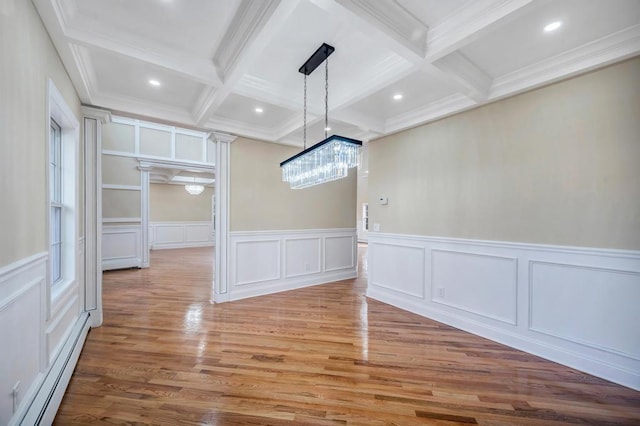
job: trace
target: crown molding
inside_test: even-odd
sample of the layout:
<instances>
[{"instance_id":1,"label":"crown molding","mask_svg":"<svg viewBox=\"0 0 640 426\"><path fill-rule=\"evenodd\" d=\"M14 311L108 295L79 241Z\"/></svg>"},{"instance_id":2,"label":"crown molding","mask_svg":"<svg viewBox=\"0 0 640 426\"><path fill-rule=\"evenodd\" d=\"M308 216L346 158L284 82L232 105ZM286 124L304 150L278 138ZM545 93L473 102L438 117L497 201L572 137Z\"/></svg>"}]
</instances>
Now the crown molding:
<instances>
[{"instance_id":1,"label":"crown molding","mask_svg":"<svg viewBox=\"0 0 640 426\"><path fill-rule=\"evenodd\" d=\"M348 108L334 111L331 114L331 118L337 120L356 126L365 134L372 133L377 134L384 133L384 123L379 120L361 113Z\"/></svg>"},{"instance_id":2,"label":"crown molding","mask_svg":"<svg viewBox=\"0 0 640 426\"><path fill-rule=\"evenodd\" d=\"M459 51L455 51L443 57L431 64L436 67L446 74L451 79L455 81L465 89L466 94L477 102L484 102L488 97L492 82L492 78L483 70L476 65Z\"/></svg>"},{"instance_id":3,"label":"crown molding","mask_svg":"<svg viewBox=\"0 0 640 426\"><path fill-rule=\"evenodd\" d=\"M349 106L382 89L392 83L400 80L415 70L415 66L402 57L392 53L384 57L378 62L370 67L370 71L367 73L358 77L358 85L354 86L352 90L343 90L332 103L333 107L332 110L338 110Z\"/></svg>"},{"instance_id":4,"label":"crown molding","mask_svg":"<svg viewBox=\"0 0 640 426\"><path fill-rule=\"evenodd\" d=\"M283 91L281 87L269 81L250 74L244 74L238 81L233 90L234 93L247 97L252 98L278 106L293 110L298 110L302 109L302 97L301 93L291 90ZM320 110L313 109L313 113L320 114Z\"/></svg>"},{"instance_id":5,"label":"crown molding","mask_svg":"<svg viewBox=\"0 0 640 426\"><path fill-rule=\"evenodd\" d=\"M77 52L74 52L70 44L67 42L64 28L65 15L59 1L54 2L47 0L32 0L53 43L81 101L87 103L91 103L91 92L86 79L88 77L82 74L77 65Z\"/></svg>"},{"instance_id":6,"label":"crown molding","mask_svg":"<svg viewBox=\"0 0 640 426\"><path fill-rule=\"evenodd\" d=\"M573 76L635 56L640 54L640 24L639 24L618 32L532 65L496 78L490 92L489 99L494 100L513 95L517 93Z\"/></svg>"},{"instance_id":7,"label":"crown molding","mask_svg":"<svg viewBox=\"0 0 640 426\"><path fill-rule=\"evenodd\" d=\"M399 115L395 117L388 119L385 124L386 135L420 125L473 107L478 104L468 97L461 94L457 93L438 100L427 105Z\"/></svg>"},{"instance_id":8,"label":"crown molding","mask_svg":"<svg viewBox=\"0 0 640 426\"><path fill-rule=\"evenodd\" d=\"M205 123L205 127L219 131L233 134L259 140L268 141L274 141L274 135L271 130L263 127L254 126L250 126L243 122L220 117L212 117Z\"/></svg>"},{"instance_id":9,"label":"crown molding","mask_svg":"<svg viewBox=\"0 0 640 426\"><path fill-rule=\"evenodd\" d=\"M392 38L419 57L424 58L426 52L428 27L398 3L389 1L383 1L373 2L369 0L336 0L336 2L348 10L354 15L363 19L387 36Z\"/></svg>"},{"instance_id":10,"label":"crown molding","mask_svg":"<svg viewBox=\"0 0 640 426\"><path fill-rule=\"evenodd\" d=\"M156 103L150 102L144 102L137 99L125 96L117 96L107 95L100 92L96 92L93 97L92 105L116 111L121 111L124 113L137 115L145 117L152 117L157 120L162 120L173 123L180 123L192 127L197 126L193 121L190 113L186 110Z\"/></svg>"}]
</instances>

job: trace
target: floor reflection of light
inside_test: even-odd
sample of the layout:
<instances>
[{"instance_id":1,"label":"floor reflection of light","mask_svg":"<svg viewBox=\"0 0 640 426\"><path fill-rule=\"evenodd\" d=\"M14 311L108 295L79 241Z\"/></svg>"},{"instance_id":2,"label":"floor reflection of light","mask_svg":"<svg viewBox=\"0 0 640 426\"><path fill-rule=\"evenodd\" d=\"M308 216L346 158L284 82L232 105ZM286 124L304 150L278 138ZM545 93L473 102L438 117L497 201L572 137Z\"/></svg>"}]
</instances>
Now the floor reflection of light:
<instances>
[{"instance_id":1,"label":"floor reflection of light","mask_svg":"<svg viewBox=\"0 0 640 426\"><path fill-rule=\"evenodd\" d=\"M202 305L195 303L190 305L185 315L183 323L184 331L191 333L199 331L200 329L202 317Z\"/></svg>"},{"instance_id":2,"label":"floor reflection of light","mask_svg":"<svg viewBox=\"0 0 640 426\"><path fill-rule=\"evenodd\" d=\"M207 346L207 336L203 335L200 339L198 346L198 353L197 355L200 361L202 359L205 353Z\"/></svg>"},{"instance_id":3,"label":"floor reflection of light","mask_svg":"<svg viewBox=\"0 0 640 426\"><path fill-rule=\"evenodd\" d=\"M368 361L368 351L369 347L368 342L368 304L366 298L363 297L360 312L360 333L362 348L362 360Z\"/></svg>"}]
</instances>

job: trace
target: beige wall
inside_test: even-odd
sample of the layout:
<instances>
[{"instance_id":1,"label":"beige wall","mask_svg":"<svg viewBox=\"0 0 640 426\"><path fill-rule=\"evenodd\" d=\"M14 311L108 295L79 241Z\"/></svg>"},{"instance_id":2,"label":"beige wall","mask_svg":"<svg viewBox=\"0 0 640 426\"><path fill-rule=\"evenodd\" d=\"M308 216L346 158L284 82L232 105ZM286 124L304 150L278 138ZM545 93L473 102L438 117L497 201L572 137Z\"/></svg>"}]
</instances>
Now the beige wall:
<instances>
[{"instance_id":1,"label":"beige wall","mask_svg":"<svg viewBox=\"0 0 640 426\"><path fill-rule=\"evenodd\" d=\"M239 138L231 144L230 213L230 231L316 229L341 228L356 228L356 171L352 168L347 178L300 190L291 190L286 182L282 182L279 163L301 150L295 148L248 139Z\"/></svg>"},{"instance_id":2,"label":"beige wall","mask_svg":"<svg viewBox=\"0 0 640 426\"><path fill-rule=\"evenodd\" d=\"M185 190L183 185L159 184L150 184L150 222L173 221L212 221L212 204L213 188L205 187L204 192L198 195L191 195Z\"/></svg>"},{"instance_id":3,"label":"beige wall","mask_svg":"<svg viewBox=\"0 0 640 426\"><path fill-rule=\"evenodd\" d=\"M385 195L389 200L387 207L370 202L370 223L380 223L382 232L621 249L640 249L640 57L632 60L371 142L370 146L369 183L370 200Z\"/></svg>"},{"instance_id":4,"label":"beige wall","mask_svg":"<svg viewBox=\"0 0 640 426\"><path fill-rule=\"evenodd\" d=\"M48 96L47 81L51 78L80 122L80 103L70 81L31 1L10 1L0 9L0 89L0 192L3 206L0 210L0 266L9 264L19 259L47 250L46 220L47 216L47 196L45 180L47 167L46 150L49 124L46 109ZM80 198L78 209L83 205ZM83 172L80 168L78 176Z\"/></svg>"}]
</instances>

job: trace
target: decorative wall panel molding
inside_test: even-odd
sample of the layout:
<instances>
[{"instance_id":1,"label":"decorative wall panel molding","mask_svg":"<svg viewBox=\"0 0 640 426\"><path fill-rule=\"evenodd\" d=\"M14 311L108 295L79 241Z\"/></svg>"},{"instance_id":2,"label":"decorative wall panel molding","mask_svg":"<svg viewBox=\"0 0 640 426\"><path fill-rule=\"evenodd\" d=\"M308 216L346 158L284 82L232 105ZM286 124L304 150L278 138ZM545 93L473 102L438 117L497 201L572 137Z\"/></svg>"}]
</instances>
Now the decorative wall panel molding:
<instances>
[{"instance_id":1,"label":"decorative wall panel molding","mask_svg":"<svg viewBox=\"0 0 640 426\"><path fill-rule=\"evenodd\" d=\"M431 249L431 287L432 301L470 312L513 325L517 325L517 299L517 258L474 253ZM468 291L475 288L477 291Z\"/></svg>"},{"instance_id":2,"label":"decorative wall panel molding","mask_svg":"<svg viewBox=\"0 0 640 426\"><path fill-rule=\"evenodd\" d=\"M375 233L369 235L369 277L368 296L398 307L629 387L640 390L640 311L637 306L640 295L640 251L598 249Z\"/></svg>"},{"instance_id":3,"label":"decorative wall panel molding","mask_svg":"<svg viewBox=\"0 0 640 426\"><path fill-rule=\"evenodd\" d=\"M111 225L105 224L102 228L102 269L107 270L137 267L138 268L142 267L142 243L141 224L125 225Z\"/></svg>"},{"instance_id":4,"label":"decorative wall panel molding","mask_svg":"<svg viewBox=\"0 0 640 426\"><path fill-rule=\"evenodd\" d=\"M52 290L52 301L48 300L47 266L48 254L43 252L15 262L0 269L0 324L19 324L19 333L15 327L0 327L0 339L3 345L0 371L0 424L50 424L61 400L83 344L88 326L74 334L74 325L80 320L80 286L85 285L80 276ZM76 353L75 359L68 356L72 351ZM46 319L45 311L50 311L50 318ZM65 354L65 344L70 352ZM83 252L78 250L79 257ZM89 314L83 314L87 319ZM57 362L64 360L64 364Z\"/></svg>"},{"instance_id":5,"label":"decorative wall panel molding","mask_svg":"<svg viewBox=\"0 0 640 426\"><path fill-rule=\"evenodd\" d=\"M356 229L322 229L316 230L230 232L230 300L234 300L273 293L355 277L357 273L356 250Z\"/></svg>"},{"instance_id":6,"label":"decorative wall panel molding","mask_svg":"<svg viewBox=\"0 0 640 426\"><path fill-rule=\"evenodd\" d=\"M203 221L205 222L151 222L149 228L149 241L152 250L210 246L214 246L214 236L213 227L211 222Z\"/></svg>"},{"instance_id":7,"label":"decorative wall panel molding","mask_svg":"<svg viewBox=\"0 0 640 426\"><path fill-rule=\"evenodd\" d=\"M18 333L13 326L0 326L0 340L3 346L0 367L0 382L2 397L0 397L0 424L8 424L12 416L25 410L33 398L41 379L43 363L43 317L38 313L44 310L43 301L45 290L47 270L47 253L41 253L14 263L0 269L0 324L7 325L12 324L21 326ZM14 394L13 387L19 382L19 391Z\"/></svg>"}]
</instances>

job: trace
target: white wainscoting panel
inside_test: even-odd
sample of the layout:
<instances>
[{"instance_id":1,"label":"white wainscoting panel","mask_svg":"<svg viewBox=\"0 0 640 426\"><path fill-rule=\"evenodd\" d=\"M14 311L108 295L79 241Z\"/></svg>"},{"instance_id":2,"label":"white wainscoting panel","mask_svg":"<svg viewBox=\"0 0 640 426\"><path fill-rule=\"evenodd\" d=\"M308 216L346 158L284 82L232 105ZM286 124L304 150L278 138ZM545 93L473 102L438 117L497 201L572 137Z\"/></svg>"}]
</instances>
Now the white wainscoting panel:
<instances>
[{"instance_id":1,"label":"white wainscoting panel","mask_svg":"<svg viewBox=\"0 0 640 426\"><path fill-rule=\"evenodd\" d=\"M142 255L141 224L121 225L112 225L104 224L102 228L102 269L106 270L137 267L142 267Z\"/></svg>"},{"instance_id":2,"label":"white wainscoting panel","mask_svg":"<svg viewBox=\"0 0 640 426\"><path fill-rule=\"evenodd\" d=\"M276 280L280 279L281 275L280 270L280 258L281 244L280 240L263 240L259 241L245 241L237 242L235 249L238 261L235 266L235 280L234 285L238 286Z\"/></svg>"},{"instance_id":3,"label":"white wainscoting panel","mask_svg":"<svg viewBox=\"0 0 640 426\"><path fill-rule=\"evenodd\" d=\"M30 402L41 379L43 320L41 313L44 309L42 303L45 290L47 257L45 252L0 269L0 325L0 342L2 342L2 361L0 365L0 424L8 424L13 415ZM19 383L14 406L13 386Z\"/></svg>"},{"instance_id":4,"label":"white wainscoting panel","mask_svg":"<svg viewBox=\"0 0 640 426\"><path fill-rule=\"evenodd\" d=\"M432 301L515 325L517 321L516 313L517 309L517 259L482 254L432 249L431 254L431 266L432 276L431 285Z\"/></svg>"},{"instance_id":5,"label":"white wainscoting panel","mask_svg":"<svg viewBox=\"0 0 640 426\"><path fill-rule=\"evenodd\" d=\"M285 277L289 278L318 273L321 271L321 254L322 242L321 238L293 238L285 240Z\"/></svg>"},{"instance_id":6,"label":"white wainscoting panel","mask_svg":"<svg viewBox=\"0 0 640 426\"><path fill-rule=\"evenodd\" d=\"M640 389L640 251L630 251L584 248L376 233L368 235L368 263L369 273L368 296L401 308L635 389Z\"/></svg>"},{"instance_id":7,"label":"white wainscoting panel","mask_svg":"<svg viewBox=\"0 0 640 426\"><path fill-rule=\"evenodd\" d=\"M531 262L530 273L530 328L535 331L611 352L616 352L640 361L640 272L594 268L575 265ZM623 297L636 303L621 303ZM635 340L629 338L629 333L636 336Z\"/></svg>"},{"instance_id":8,"label":"white wainscoting panel","mask_svg":"<svg viewBox=\"0 0 640 426\"><path fill-rule=\"evenodd\" d=\"M53 363L61 356L61 344L69 341L72 331L69 325L79 318L80 285L84 285L83 279L77 277L59 285L65 286L53 291L52 301L48 300L49 294L47 280L47 253L43 252L0 268L0 325L0 342L2 342L0 370L0 424L6 425L29 424L50 424L50 421L39 421L42 412L49 408L55 412L60 400L52 397L55 391L61 400L67 383L61 383L59 371L54 371ZM84 337L73 340L78 353L84 342ZM75 365L75 360L66 365L66 373L70 377ZM25 420L31 412L33 416ZM48 311L51 318L46 319ZM78 255L82 254L82 250L78 250Z\"/></svg>"},{"instance_id":9,"label":"white wainscoting panel","mask_svg":"<svg viewBox=\"0 0 640 426\"><path fill-rule=\"evenodd\" d=\"M214 237L212 222L204 222L151 222L149 228L149 242L152 249L168 249L193 247L214 246Z\"/></svg>"},{"instance_id":10,"label":"white wainscoting panel","mask_svg":"<svg viewBox=\"0 0 640 426\"><path fill-rule=\"evenodd\" d=\"M356 236L355 229L323 229L319 230L303 230L236 232L230 232L230 255L229 300L233 300L262 295L345 279L353 278L357 275L356 254Z\"/></svg>"},{"instance_id":11,"label":"white wainscoting panel","mask_svg":"<svg viewBox=\"0 0 640 426\"><path fill-rule=\"evenodd\" d=\"M350 235L348 236L328 236L324 237L325 254L324 271L334 271L344 269L350 269L356 266L356 255L353 248L356 246L356 238Z\"/></svg>"},{"instance_id":12,"label":"white wainscoting panel","mask_svg":"<svg viewBox=\"0 0 640 426\"><path fill-rule=\"evenodd\" d=\"M374 269L369 268L369 284L374 286L384 288L405 295L421 299L425 297L425 283L424 278L425 272L425 251L423 247L406 246L383 243L373 244L368 247L369 265L376 264Z\"/></svg>"}]
</instances>

